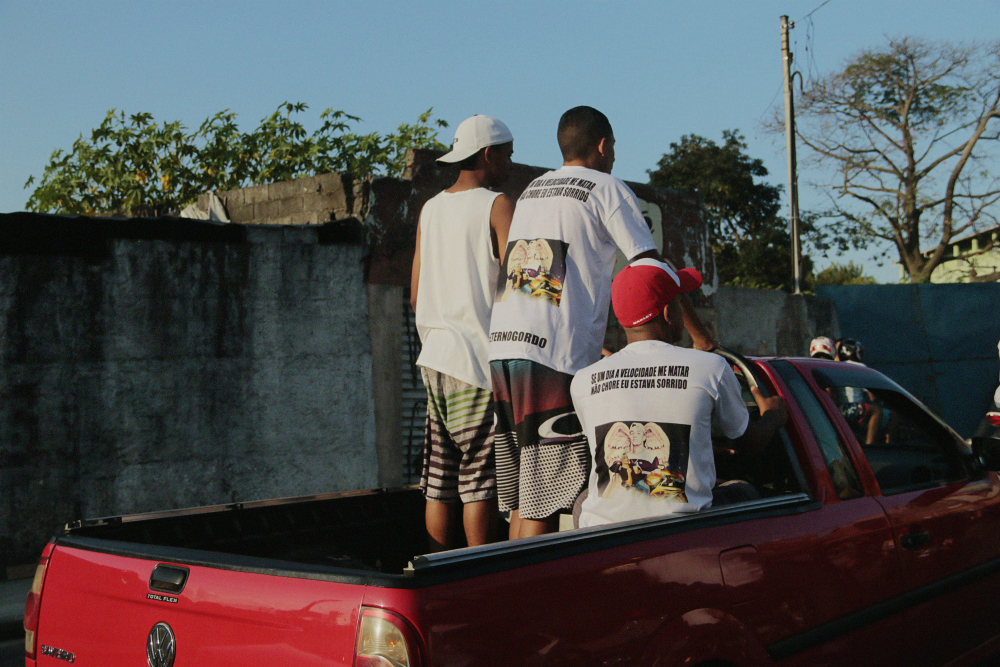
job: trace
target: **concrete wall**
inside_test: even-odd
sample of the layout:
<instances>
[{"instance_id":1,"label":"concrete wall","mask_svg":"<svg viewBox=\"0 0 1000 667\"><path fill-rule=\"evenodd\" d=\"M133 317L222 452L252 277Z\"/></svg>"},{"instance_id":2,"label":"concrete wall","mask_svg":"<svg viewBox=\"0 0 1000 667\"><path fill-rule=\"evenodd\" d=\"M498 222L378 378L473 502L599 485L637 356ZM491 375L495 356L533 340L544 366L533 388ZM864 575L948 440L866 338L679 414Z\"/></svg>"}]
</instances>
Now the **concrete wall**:
<instances>
[{"instance_id":1,"label":"concrete wall","mask_svg":"<svg viewBox=\"0 0 1000 667\"><path fill-rule=\"evenodd\" d=\"M217 193L225 207L230 221L237 223L284 225L315 225L356 217L363 206L366 181L356 181L348 176L331 173ZM208 194L199 197L198 207L204 210L208 210Z\"/></svg>"},{"instance_id":2,"label":"concrete wall","mask_svg":"<svg viewBox=\"0 0 1000 667\"><path fill-rule=\"evenodd\" d=\"M77 518L361 488L378 485L369 296L363 282L365 247L359 242L332 242L337 227L261 227L187 222L179 219L108 221L13 214L0 216L0 353L0 556L7 565L31 562L57 526Z\"/></svg>"},{"instance_id":3,"label":"concrete wall","mask_svg":"<svg viewBox=\"0 0 1000 667\"><path fill-rule=\"evenodd\" d=\"M702 313L713 322L720 344L736 352L749 356L808 356L809 343L816 336L824 335L835 339L840 337L840 326L836 306L830 299L809 295L792 295L777 291L725 286L719 289L715 296L713 310Z\"/></svg>"},{"instance_id":4,"label":"concrete wall","mask_svg":"<svg viewBox=\"0 0 1000 667\"><path fill-rule=\"evenodd\" d=\"M0 566L32 562L56 527L77 518L400 484L404 479L402 416L411 406L403 405L402 370L410 350L403 334L416 225L423 202L452 183L458 172L434 162L434 152L413 153L408 178L356 181L334 174L218 194L233 224L217 224L173 218L146 220L68 218L27 214L0 215L0 483ZM748 354L803 354L813 334L836 335L836 313L826 301L761 291L719 288L697 197L687 193L632 184L663 253L678 265L698 268L707 281L693 301L723 345ZM545 168L517 165L504 190L514 198Z\"/></svg>"}]
</instances>

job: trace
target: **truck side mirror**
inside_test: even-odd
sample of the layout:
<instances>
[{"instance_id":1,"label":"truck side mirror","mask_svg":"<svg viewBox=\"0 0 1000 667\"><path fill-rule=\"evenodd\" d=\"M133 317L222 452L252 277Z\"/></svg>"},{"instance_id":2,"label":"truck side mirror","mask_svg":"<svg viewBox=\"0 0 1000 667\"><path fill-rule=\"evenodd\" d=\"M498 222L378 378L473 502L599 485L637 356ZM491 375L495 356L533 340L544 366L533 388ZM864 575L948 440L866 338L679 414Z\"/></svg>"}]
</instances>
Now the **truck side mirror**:
<instances>
[{"instance_id":1,"label":"truck side mirror","mask_svg":"<svg viewBox=\"0 0 1000 667\"><path fill-rule=\"evenodd\" d=\"M996 437L980 436L971 438L971 443L973 452L986 470L1000 472L1000 438Z\"/></svg>"}]
</instances>

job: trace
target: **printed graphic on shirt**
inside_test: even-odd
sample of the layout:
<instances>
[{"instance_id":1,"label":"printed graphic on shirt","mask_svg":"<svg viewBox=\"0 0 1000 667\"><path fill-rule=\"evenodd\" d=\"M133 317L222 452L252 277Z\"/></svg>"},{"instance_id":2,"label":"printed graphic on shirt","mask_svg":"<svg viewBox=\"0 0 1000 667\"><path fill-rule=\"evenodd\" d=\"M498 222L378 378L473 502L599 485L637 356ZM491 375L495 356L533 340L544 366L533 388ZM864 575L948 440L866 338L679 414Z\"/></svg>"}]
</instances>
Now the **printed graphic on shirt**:
<instances>
[{"instance_id":1,"label":"printed graphic on shirt","mask_svg":"<svg viewBox=\"0 0 1000 667\"><path fill-rule=\"evenodd\" d=\"M518 239L508 243L502 274L503 279L498 285L496 301L501 302L509 298L527 298L545 301L557 307L560 305L566 268L567 243L561 240L540 238L536 239Z\"/></svg>"},{"instance_id":2,"label":"printed graphic on shirt","mask_svg":"<svg viewBox=\"0 0 1000 667\"><path fill-rule=\"evenodd\" d=\"M640 493L648 497L687 503L685 491L685 475L688 460L691 426L682 424L647 422L625 422L619 421L598 426L595 430L596 448L594 460L600 498L611 498L623 493Z\"/></svg>"}]
</instances>

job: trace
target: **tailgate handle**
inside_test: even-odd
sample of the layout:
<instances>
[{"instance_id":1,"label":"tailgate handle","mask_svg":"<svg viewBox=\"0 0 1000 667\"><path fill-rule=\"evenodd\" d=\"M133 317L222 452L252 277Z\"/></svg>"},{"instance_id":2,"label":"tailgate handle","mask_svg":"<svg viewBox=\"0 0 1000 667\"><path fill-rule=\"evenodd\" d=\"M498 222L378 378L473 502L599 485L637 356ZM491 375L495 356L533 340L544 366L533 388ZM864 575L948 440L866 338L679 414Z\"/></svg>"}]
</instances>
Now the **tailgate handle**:
<instances>
[{"instance_id":1,"label":"tailgate handle","mask_svg":"<svg viewBox=\"0 0 1000 667\"><path fill-rule=\"evenodd\" d=\"M188 568L159 564L154 568L149 581L149 589L172 593L179 593L184 589L189 572Z\"/></svg>"}]
</instances>

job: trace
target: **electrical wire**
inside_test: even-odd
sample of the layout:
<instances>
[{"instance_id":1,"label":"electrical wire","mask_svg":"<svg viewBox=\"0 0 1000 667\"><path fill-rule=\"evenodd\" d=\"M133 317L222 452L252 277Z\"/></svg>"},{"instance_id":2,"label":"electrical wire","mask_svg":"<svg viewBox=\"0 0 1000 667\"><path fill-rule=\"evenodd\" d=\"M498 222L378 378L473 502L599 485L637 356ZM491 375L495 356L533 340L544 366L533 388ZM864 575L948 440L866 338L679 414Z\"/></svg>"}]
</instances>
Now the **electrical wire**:
<instances>
[{"instance_id":1,"label":"electrical wire","mask_svg":"<svg viewBox=\"0 0 1000 667\"><path fill-rule=\"evenodd\" d=\"M814 13L824 6L830 2L830 0L826 0L818 6L813 10L803 17L800 20L808 18Z\"/></svg>"}]
</instances>

